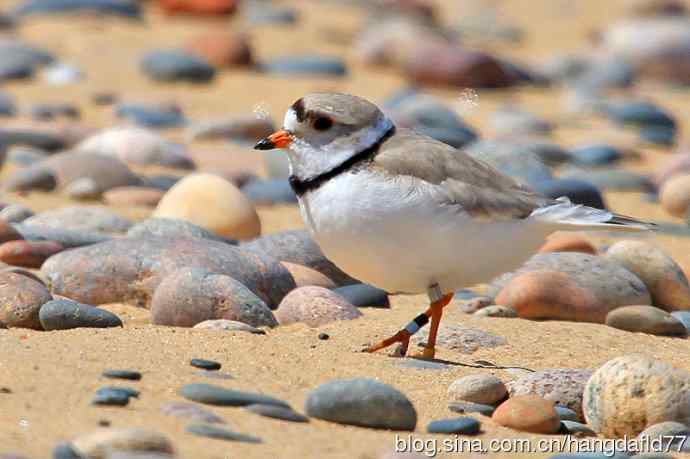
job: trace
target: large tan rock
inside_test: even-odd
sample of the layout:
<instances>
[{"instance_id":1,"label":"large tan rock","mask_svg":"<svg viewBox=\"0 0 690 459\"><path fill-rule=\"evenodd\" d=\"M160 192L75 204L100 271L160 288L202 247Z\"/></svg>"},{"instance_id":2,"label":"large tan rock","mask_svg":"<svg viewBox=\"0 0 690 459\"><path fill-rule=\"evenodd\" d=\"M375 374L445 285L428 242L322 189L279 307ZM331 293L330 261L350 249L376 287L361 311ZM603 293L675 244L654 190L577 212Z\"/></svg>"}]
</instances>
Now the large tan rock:
<instances>
[{"instance_id":1,"label":"large tan rock","mask_svg":"<svg viewBox=\"0 0 690 459\"><path fill-rule=\"evenodd\" d=\"M586 384L583 399L583 411L588 424L600 435L611 438L634 437L648 427L661 422L676 421L687 425L690 421L690 375L663 362L647 356L634 354L616 358L606 363L594 373Z\"/></svg>"},{"instance_id":2,"label":"large tan rock","mask_svg":"<svg viewBox=\"0 0 690 459\"><path fill-rule=\"evenodd\" d=\"M257 213L253 206L233 184L218 176L211 174L193 174L184 178L171 188L162 198L153 214L154 217L176 218L188 221L222 236L237 239L251 239L260 235L261 229L260 221Z\"/></svg>"}]
</instances>

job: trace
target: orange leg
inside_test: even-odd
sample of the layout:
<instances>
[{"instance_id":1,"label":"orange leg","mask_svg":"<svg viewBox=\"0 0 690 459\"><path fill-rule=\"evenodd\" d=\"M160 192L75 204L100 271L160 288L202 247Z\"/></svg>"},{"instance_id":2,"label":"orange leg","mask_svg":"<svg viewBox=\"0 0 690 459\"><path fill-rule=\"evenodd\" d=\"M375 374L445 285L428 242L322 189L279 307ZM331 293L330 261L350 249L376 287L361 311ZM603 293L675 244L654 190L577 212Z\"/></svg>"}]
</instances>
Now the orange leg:
<instances>
[{"instance_id":1,"label":"orange leg","mask_svg":"<svg viewBox=\"0 0 690 459\"><path fill-rule=\"evenodd\" d=\"M442 296L438 301L432 301L429 308L423 313L418 316L405 327L392 336L366 348L364 352L375 352L390 346L396 343L400 343L399 353L402 357L406 354L409 344L410 337L427 324L430 318L432 323L428 341L423 354L419 357L428 358L433 358L434 348L443 308L453 299L453 293Z\"/></svg>"}]
</instances>

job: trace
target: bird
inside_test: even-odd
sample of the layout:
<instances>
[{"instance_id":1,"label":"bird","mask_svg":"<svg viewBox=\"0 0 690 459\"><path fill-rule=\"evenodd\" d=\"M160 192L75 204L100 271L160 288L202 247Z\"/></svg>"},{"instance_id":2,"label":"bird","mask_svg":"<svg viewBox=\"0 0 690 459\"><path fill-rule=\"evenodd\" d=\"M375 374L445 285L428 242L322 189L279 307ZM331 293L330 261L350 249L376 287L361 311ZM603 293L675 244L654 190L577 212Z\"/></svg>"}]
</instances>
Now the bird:
<instances>
[{"instance_id":1,"label":"bird","mask_svg":"<svg viewBox=\"0 0 690 459\"><path fill-rule=\"evenodd\" d=\"M256 150L284 149L289 163L289 183L297 196L302 217L312 236L326 257L350 276L394 294L428 294L429 307L390 337L368 346L363 350L374 353L397 343L397 356L406 356L411 336L430 322L428 339L414 358L435 359L436 341L444 307L450 303L457 289L490 281L498 275L518 268L556 231L608 230L615 231L645 231L652 228L652 224L605 210L575 204L565 197L554 199L543 195L460 150L410 129L400 128L373 103L354 95L322 92L303 95L286 111L282 128L256 143Z\"/></svg>"}]
</instances>

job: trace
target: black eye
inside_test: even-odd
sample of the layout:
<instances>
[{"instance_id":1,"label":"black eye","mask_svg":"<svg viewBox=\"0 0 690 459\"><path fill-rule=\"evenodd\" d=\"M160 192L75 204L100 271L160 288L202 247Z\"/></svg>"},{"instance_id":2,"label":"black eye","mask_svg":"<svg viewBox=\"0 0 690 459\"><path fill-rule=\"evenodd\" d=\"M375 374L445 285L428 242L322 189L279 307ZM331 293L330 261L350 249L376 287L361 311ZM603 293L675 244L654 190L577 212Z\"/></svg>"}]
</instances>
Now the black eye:
<instances>
[{"instance_id":1,"label":"black eye","mask_svg":"<svg viewBox=\"0 0 690 459\"><path fill-rule=\"evenodd\" d=\"M315 119L313 123L314 130L315 129L319 131L323 131L327 130L331 128L333 124L333 122L330 118L326 117L320 117L316 119Z\"/></svg>"}]
</instances>

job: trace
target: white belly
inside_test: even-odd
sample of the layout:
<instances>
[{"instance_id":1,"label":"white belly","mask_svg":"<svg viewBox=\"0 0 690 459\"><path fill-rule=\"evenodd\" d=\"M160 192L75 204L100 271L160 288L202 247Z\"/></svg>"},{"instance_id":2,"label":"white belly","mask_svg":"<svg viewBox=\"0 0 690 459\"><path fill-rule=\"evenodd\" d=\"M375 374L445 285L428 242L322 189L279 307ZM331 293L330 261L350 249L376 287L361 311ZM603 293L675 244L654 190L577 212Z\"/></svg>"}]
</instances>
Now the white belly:
<instances>
[{"instance_id":1,"label":"white belly","mask_svg":"<svg viewBox=\"0 0 690 459\"><path fill-rule=\"evenodd\" d=\"M411 187L409 178L391 180L363 171L357 173L344 173L326 183L317 190L307 193L300 201L302 216L325 255L345 272L358 279L391 292L420 293L436 282L446 294L458 288L488 281L499 274L519 267L543 242L549 231L528 220L493 223L475 221L454 206L442 206L435 201L433 191Z\"/></svg>"}]
</instances>

